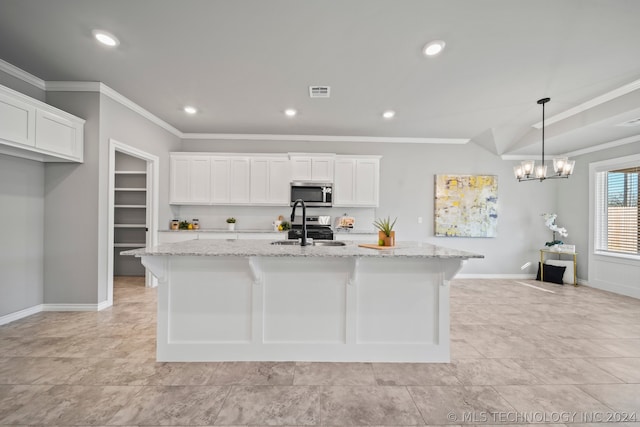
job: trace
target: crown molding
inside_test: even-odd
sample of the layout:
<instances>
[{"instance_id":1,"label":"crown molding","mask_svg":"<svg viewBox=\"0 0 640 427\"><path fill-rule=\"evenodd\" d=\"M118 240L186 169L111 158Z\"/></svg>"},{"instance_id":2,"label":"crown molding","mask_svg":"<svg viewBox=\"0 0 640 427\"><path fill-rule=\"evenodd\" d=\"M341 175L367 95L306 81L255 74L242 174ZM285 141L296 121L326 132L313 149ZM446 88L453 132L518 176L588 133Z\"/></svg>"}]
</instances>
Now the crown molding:
<instances>
[{"instance_id":1,"label":"crown molding","mask_svg":"<svg viewBox=\"0 0 640 427\"><path fill-rule=\"evenodd\" d=\"M228 134L206 133L185 133L181 136L183 140L253 140L276 141L320 142L368 142L393 143L446 144L467 144L471 139L461 138L425 138L403 137L381 137L359 136L312 135L289 135L267 134Z\"/></svg>"},{"instance_id":2,"label":"crown molding","mask_svg":"<svg viewBox=\"0 0 640 427\"><path fill-rule=\"evenodd\" d=\"M637 142L640 142L640 135L633 136L612 141L595 146L569 152L565 154L568 157L578 156L604 150L609 149L620 146Z\"/></svg>"},{"instance_id":3,"label":"crown molding","mask_svg":"<svg viewBox=\"0 0 640 427\"><path fill-rule=\"evenodd\" d=\"M183 133L155 115L137 104L101 82L76 82L52 81L46 83L46 91L90 92L98 92L110 98L137 113L155 124L168 131L179 138L183 138Z\"/></svg>"},{"instance_id":4,"label":"crown molding","mask_svg":"<svg viewBox=\"0 0 640 427\"><path fill-rule=\"evenodd\" d=\"M43 80L5 61L0 58L0 71L2 71L27 83L28 83L42 90L46 90L46 82Z\"/></svg>"},{"instance_id":5,"label":"crown molding","mask_svg":"<svg viewBox=\"0 0 640 427\"><path fill-rule=\"evenodd\" d=\"M623 96L640 88L640 79L630 83L587 101L553 116L545 119L545 125L552 124L583 112L619 97ZM539 129L543 126L541 121L532 125L532 127Z\"/></svg>"},{"instance_id":6,"label":"crown molding","mask_svg":"<svg viewBox=\"0 0 640 427\"><path fill-rule=\"evenodd\" d=\"M600 144L587 148L550 156L545 156L545 161L554 157L564 156L569 157L574 157L605 150L632 143L640 142L640 134L637 135L620 139ZM537 160L541 157L534 155L526 155L507 154L500 156L502 160L516 161L519 160Z\"/></svg>"}]
</instances>

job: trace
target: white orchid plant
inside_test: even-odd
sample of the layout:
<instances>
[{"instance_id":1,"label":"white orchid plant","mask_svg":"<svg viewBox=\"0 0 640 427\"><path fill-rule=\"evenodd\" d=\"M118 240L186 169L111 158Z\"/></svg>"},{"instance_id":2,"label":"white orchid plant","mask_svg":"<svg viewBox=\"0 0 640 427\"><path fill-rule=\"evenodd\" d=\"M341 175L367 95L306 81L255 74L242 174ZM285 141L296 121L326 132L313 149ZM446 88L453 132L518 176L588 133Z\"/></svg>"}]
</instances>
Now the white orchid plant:
<instances>
[{"instance_id":1,"label":"white orchid plant","mask_svg":"<svg viewBox=\"0 0 640 427\"><path fill-rule=\"evenodd\" d=\"M563 244L564 242L556 239L556 232L562 237L567 237L568 235L566 228L557 226L555 223L558 214L552 213L544 213L542 215L545 221L545 225L553 232L553 240L544 244L547 246L554 246L559 244Z\"/></svg>"}]
</instances>

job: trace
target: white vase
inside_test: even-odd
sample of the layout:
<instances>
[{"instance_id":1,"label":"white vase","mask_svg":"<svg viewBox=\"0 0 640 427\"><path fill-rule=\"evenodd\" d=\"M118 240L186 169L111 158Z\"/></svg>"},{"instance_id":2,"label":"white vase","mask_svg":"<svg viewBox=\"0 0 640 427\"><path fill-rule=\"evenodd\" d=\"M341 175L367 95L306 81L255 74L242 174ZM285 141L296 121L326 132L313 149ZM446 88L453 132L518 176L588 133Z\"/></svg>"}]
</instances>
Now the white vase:
<instances>
[{"instance_id":1,"label":"white vase","mask_svg":"<svg viewBox=\"0 0 640 427\"><path fill-rule=\"evenodd\" d=\"M228 230L230 231L234 231L235 229L235 223L228 223Z\"/></svg>"}]
</instances>

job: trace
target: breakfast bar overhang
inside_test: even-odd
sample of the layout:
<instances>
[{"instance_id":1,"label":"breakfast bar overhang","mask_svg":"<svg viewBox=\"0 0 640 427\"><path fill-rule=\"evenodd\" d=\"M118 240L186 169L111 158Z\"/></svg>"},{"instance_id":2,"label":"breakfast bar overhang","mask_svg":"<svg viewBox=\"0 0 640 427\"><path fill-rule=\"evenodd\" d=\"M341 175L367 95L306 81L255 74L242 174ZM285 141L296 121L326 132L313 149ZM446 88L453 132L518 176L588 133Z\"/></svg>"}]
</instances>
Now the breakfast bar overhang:
<instances>
[{"instance_id":1,"label":"breakfast bar overhang","mask_svg":"<svg viewBox=\"0 0 640 427\"><path fill-rule=\"evenodd\" d=\"M404 243L392 249L373 250L350 243L343 247L271 245L263 240L194 240L127 252L141 258L143 263L158 279L157 361L292 361L371 362L448 362L450 358L449 315L449 283L468 258L482 258L482 255L418 243Z\"/></svg>"}]
</instances>

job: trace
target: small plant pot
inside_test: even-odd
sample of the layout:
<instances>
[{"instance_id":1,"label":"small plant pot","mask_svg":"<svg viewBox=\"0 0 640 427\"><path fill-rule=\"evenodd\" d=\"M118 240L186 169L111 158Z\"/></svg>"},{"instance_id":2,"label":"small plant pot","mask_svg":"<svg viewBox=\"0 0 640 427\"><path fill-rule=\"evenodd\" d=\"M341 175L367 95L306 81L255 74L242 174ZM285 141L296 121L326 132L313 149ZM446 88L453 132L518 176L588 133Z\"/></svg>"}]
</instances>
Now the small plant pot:
<instances>
[{"instance_id":1,"label":"small plant pot","mask_svg":"<svg viewBox=\"0 0 640 427\"><path fill-rule=\"evenodd\" d=\"M234 231L235 229L235 225L237 224L233 223L228 223L228 230L230 231Z\"/></svg>"},{"instance_id":2,"label":"small plant pot","mask_svg":"<svg viewBox=\"0 0 640 427\"><path fill-rule=\"evenodd\" d=\"M383 241L384 243L383 247L384 246L395 246L395 231L391 231L389 236L386 236L385 232L379 231L378 233L378 237L379 241Z\"/></svg>"}]
</instances>

